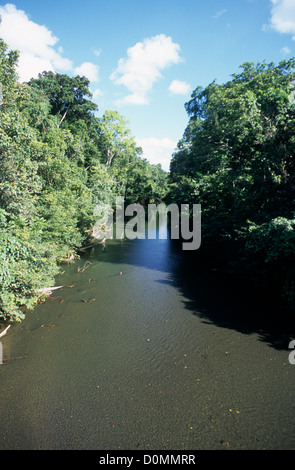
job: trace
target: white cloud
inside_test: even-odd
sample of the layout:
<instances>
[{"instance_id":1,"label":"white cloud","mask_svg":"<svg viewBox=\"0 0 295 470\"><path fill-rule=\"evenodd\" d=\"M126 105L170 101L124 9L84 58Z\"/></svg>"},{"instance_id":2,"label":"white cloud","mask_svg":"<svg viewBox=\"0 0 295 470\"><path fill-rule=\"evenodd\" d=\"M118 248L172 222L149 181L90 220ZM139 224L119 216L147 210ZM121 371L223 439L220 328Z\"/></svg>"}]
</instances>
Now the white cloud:
<instances>
[{"instance_id":1,"label":"white cloud","mask_svg":"<svg viewBox=\"0 0 295 470\"><path fill-rule=\"evenodd\" d=\"M99 89L98 88L94 90L92 94L93 94L93 99L95 99L99 97L103 96L103 92Z\"/></svg>"},{"instance_id":2,"label":"white cloud","mask_svg":"<svg viewBox=\"0 0 295 470\"><path fill-rule=\"evenodd\" d=\"M173 94L180 95L185 95L189 94L191 90L191 86L187 83L182 81L177 80L173 80L169 87L169 91Z\"/></svg>"},{"instance_id":3,"label":"white cloud","mask_svg":"<svg viewBox=\"0 0 295 470\"><path fill-rule=\"evenodd\" d=\"M220 17L226 13L227 13L227 9L223 9L219 11L212 17L215 18L216 18L216 19Z\"/></svg>"},{"instance_id":4,"label":"white cloud","mask_svg":"<svg viewBox=\"0 0 295 470\"><path fill-rule=\"evenodd\" d=\"M125 97L121 99L116 100L116 105L120 107L120 106L125 105L145 105L149 104L149 101L146 95L144 94L135 92L135 93L128 95Z\"/></svg>"},{"instance_id":5,"label":"white cloud","mask_svg":"<svg viewBox=\"0 0 295 470\"><path fill-rule=\"evenodd\" d=\"M172 155L175 150L177 146L177 142L169 138L157 139L159 138L144 138L142 139L136 139L137 145L143 149L143 153L142 157L147 159L151 164L161 164L164 170L169 171L170 163Z\"/></svg>"},{"instance_id":6,"label":"white cloud","mask_svg":"<svg viewBox=\"0 0 295 470\"><path fill-rule=\"evenodd\" d=\"M295 40L295 0L271 0L272 6L271 12L270 27L274 30L280 33L288 34L292 35L293 40Z\"/></svg>"},{"instance_id":7,"label":"white cloud","mask_svg":"<svg viewBox=\"0 0 295 470\"><path fill-rule=\"evenodd\" d=\"M30 20L26 13L22 10L18 10L13 4L7 4L4 6L0 6L0 13L2 20L0 27L0 35L11 49L16 49L20 51L20 56L18 70L20 81L27 81L32 77L36 78L38 74L44 71L55 71L56 69L64 71L68 71L72 69L72 63L69 59L62 57L62 50L60 47L57 52L54 48L59 40L47 27L37 24Z\"/></svg>"},{"instance_id":8,"label":"white cloud","mask_svg":"<svg viewBox=\"0 0 295 470\"><path fill-rule=\"evenodd\" d=\"M37 78L39 74L45 71L50 71L54 72L54 68L50 60L45 58L38 57L33 54L27 53L22 53L19 59L17 72L18 72L20 82L26 82L33 78Z\"/></svg>"},{"instance_id":9,"label":"white cloud","mask_svg":"<svg viewBox=\"0 0 295 470\"><path fill-rule=\"evenodd\" d=\"M282 52L283 56L287 56L287 55L291 54L291 51L289 47L286 46L281 49L281 54Z\"/></svg>"},{"instance_id":10,"label":"white cloud","mask_svg":"<svg viewBox=\"0 0 295 470\"><path fill-rule=\"evenodd\" d=\"M121 58L118 63L117 69L110 76L111 80L117 85L123 85L132 93L118 102L118 104L131 104L140 105L148 103L147 93L151 90L155 82L159 80L162 76L161 71L173 64L178 64L181 60L179 53L180 51L180 46L172 41L172 39L163 34L145 39L127 50L127 58Z\"/></svg>"},{"instance_id":11,"label":"white cloud","mask_svg":"<svg viewBox=\"0 0 295 470\"><path fill-rule=\"evenodd\" d=\"M90 62L85 62L79 67L75 68L75 74L80 76L84 76L89 79L90 82L98 82L99 80L99 67L96 65Z\"/></svg>"},{"instance_id":12,"label":"white cloud","mask_svg":"<svg viewBox=\"0 0 295 470\"><path fill-rule=\"evenodd\" d=\"M101 55L102 51L101 49L93 49L93 52L96 57L99 57Z\"/></svg>"}]
</instances>

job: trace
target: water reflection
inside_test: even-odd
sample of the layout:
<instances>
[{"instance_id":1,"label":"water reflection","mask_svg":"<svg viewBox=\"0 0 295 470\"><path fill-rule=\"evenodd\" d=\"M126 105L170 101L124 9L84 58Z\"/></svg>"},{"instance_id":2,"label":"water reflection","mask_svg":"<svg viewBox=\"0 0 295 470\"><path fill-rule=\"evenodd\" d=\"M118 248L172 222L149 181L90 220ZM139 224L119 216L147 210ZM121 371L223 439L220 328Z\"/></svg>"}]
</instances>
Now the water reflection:
<instances>
[{"instance_id":1,"label":"water reflection","mask_svg":"<svg viewBox=\"0 0 295 470\"><path fill-rule=\"evenodd\" d=\"M170 240L168 232L168 239L149 240L146 236L145 240L125 240L120 243L108 242L107 247L103 252L101 248L94 248L91 253L84 255L88 257L101 258L105 262L109 263L124 264L160 271L167 274L166 278L157 280L159 284L173 286L182 294L185 308L201 318L205 322L213 324L219 327L235 330L246 335L257 334L260 340L277 349L288 349L289 340L295 337L295 327L293 318L280 311L280 308L268 301L267 293L263 296L253 292L250 287L228 274L219 271L209 270L201 259L200 252L185 252L181 250L181 244L177 241Z\"/></svg>"},{"instance_id":2,"label":"water reflection","mask_svg":"<svg viewBox=\"0 0 295 470\"><path fill-rule=\"evenodd\" d=\"M198 255L188 257L184 254L179 266L171 275L171 283L180 289L186 299L185 307L205 321L222 328L232 329L247 335L257 333L260 340L277 349L288 349L288 342L295 334L295 326L292 316L281 312L279 307L269 301L266 293L260 295L252 291L250 286L236 279L232 275L217 271L208 271L201 260L198 267Z\"/></svg>"},{"instance_id":3,"label":"water reflection","mask_svg":"<svg viewBox=\"0 0 295 470\"><path fill-rule=\"evenodd\" d=\"M271 448L294 448L294 367L287 363L288 354L277 349L287 349L289 342L278 328L276 315L272 324L268 308L230 278L217 272L205 270L197 253L184 253L169 239L163 240L108 241L104 250L102 245L86 251L81 259L68 266L56 282L71 287L63 290L41 305L6 337L5 356L13 360L1 366L0 445L3 449L131 449L158 450L221 449L225 443L233 449Z\"/></svg>"}]
</instances>

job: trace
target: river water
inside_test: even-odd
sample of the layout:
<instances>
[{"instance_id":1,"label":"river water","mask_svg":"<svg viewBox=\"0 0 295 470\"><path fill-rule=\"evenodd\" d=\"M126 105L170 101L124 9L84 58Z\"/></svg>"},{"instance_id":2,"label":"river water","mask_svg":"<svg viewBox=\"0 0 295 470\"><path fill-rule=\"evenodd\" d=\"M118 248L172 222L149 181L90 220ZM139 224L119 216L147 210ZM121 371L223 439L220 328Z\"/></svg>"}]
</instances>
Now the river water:
<instances>
[{"instance_id":1,"label":"river water","mask_svg":"<svg viewBox=\"0 0 295 470\"><path fill-rule=\"evenodd\" d=\"M2 340L4 361L0 368L0 449L189 450L222 449L295 449L295 366L290 364L288 345L293 335L289 327L281 323L280 311L276 311L273 321L271 309L262 299L258 302L219 272L205 272L192 253L183 254L171 240L108 241L106 251L100 246L86 252L82 258L64 267L64 272L55 282L66 287L54 293L47 302L39 306L20 324L13 326Z\"/></svg>"}]
</instances>

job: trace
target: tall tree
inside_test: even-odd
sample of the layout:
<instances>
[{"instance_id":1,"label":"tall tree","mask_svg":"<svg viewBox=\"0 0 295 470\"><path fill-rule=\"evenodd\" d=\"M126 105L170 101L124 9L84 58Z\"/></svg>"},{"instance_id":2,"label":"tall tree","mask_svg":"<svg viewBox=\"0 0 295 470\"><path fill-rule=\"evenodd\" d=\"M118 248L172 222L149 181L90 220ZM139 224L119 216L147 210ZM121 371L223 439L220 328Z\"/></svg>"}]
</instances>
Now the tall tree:
<instances>
[{"instance_id":1,"label":"tall tree","mask_svg":"<svg viewBox=\"0 0 295 470\"><path fill-rule=\"evenodd\" d=\"M99 121L99 135L100 141L99 143L101 150L103 162L105 163L106 168L110 168L115 158L120 160L123 164L130 163L140 150L136 145L135 141L131 134L130 130L127 126L127 122L124 117L120 115L117 111L107 110Z\"/></svg>"},{"instance_id":2,"label":"tall tree","mask_svg":"<svg viewBox=\"0 0 295 470\"><path fill-rule=\"evenodd\" d=\"M92 95L89 89L89 80L85 77L75 76L77 77L72 78L67 75L63 74L54 73L50 71L39 74L39 79L31 79L28 84L32 87L36 87L44 91L49 100L51 107L51 113L60 117L58 124L59 128L66 119L68 122L73 123L78 120L82 119L89 122L94 113L97 109L97 105L91 101Z\"/></svg>"},{"instance_id":3,"label":"tall tree","mask_svg":"<svg viewBox=\"0 0 295 470\"><path fill-rule=\"evenodd\" d=\"M15 84L17 80L16 66L18 61L19 56L19 52L15 50L9 50L7 45L0 37L0 82L5 91L9 91ZM0 25L1 23L1 16L0 18Z\"/></svg>"},{"instance_id":4,"label":"tall tree","mask_svg":"<svg viewBox=\"0 0 295 470\"><path fill-rule=\"evenodd\" d=\"M295 121L294 84L295 80L295 58L277 65L244 63L240 74L235 74L230 82L220 85L214 82L204 89L197 88L186 106L190 121L171 163L171 198L179 201L184 195L181 188L186 185L189 199L202 204L202 246L217 247L216 253L229 255L222 260L239 271L243 271L256 278L263 272L266 278L277 281L285 295L292 297L295 306L295 284L289 281L291 274L290 259L286 261L288 252L294 263L295 245L294 235L295 171L295 141L294 137ZM255 243L260 256L253 257Z\"/></svg>"}]
</instances>

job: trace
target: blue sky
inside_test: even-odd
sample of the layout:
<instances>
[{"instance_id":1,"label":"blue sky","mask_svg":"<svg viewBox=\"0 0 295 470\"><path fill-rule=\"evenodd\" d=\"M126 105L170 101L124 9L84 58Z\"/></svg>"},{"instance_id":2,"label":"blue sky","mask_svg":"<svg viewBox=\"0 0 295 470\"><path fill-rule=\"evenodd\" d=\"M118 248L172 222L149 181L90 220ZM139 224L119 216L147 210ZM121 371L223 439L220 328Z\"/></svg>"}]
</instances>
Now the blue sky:
<instances>
[{"instance_id":1,"label":"blue sky","mask_svg":"<svg viewBox=\"0 0 295 470\"><path fill-rule=\"evenodd\" d=\"M168 171L170 157L183 133L188 121L184 106L197 86L206 86L214 80L221 83L231 79L231 74L239 72L239 66L246 61L259 62L277 62L295 56L295 0L83 0L54 0L41 2L36 0L16 0L10 3L0 1L0 12L2 19L0 35L11 48L20 50L19 80L26 80L44 70L52 70L73 76L78 74L87 76L101 116L106 109L115 109L128 120L132 134L143 148L145 157L153 163L160 163Z\"/></svg>"}]
</instances>

